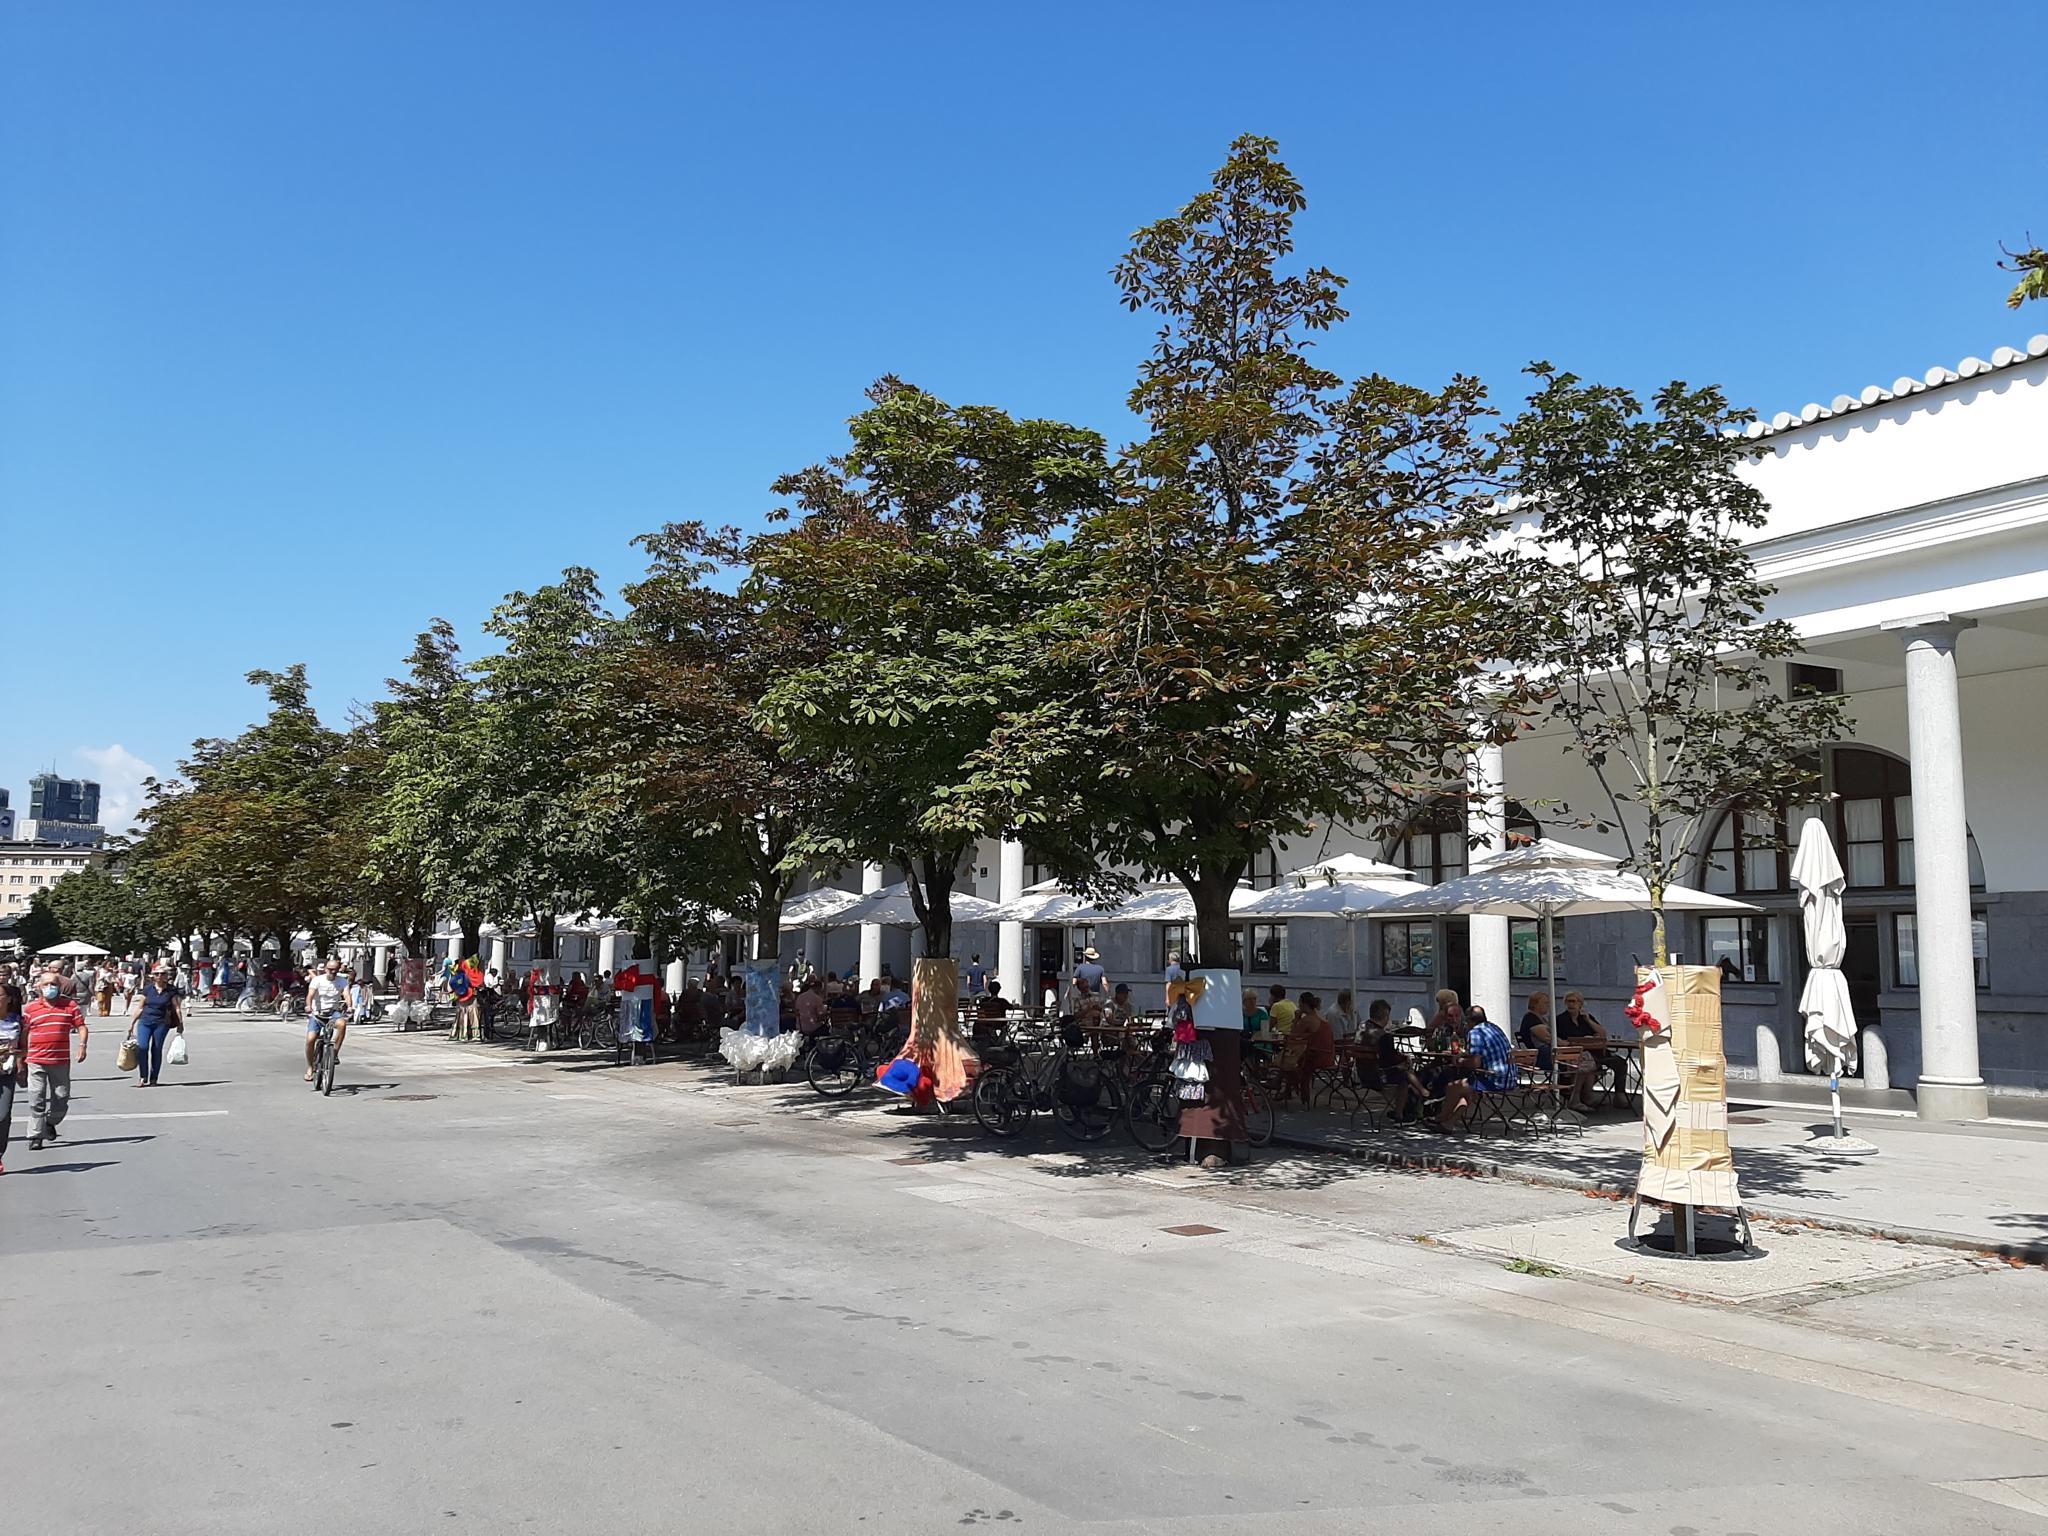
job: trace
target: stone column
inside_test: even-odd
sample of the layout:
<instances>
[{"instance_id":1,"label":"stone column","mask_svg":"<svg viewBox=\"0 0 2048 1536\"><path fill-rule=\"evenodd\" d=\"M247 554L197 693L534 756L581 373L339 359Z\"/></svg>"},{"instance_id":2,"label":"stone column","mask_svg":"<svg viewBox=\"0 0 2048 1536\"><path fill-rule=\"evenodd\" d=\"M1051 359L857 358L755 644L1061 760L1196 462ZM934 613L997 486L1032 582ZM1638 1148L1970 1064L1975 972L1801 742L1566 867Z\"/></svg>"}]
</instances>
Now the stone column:
<instances>
[{"instance_id":1,"label":"stone column","mask_svg":"<svg viewBox=\"0 0 2048 1536\"><path fill-rule=\"evenodd\" d=\"M1476 869L1495 853L1506 850L1506 806L1504 790L1502 747L1489 744L1467 756L1467 800L1466 823L1469 866ZM1471 981L1469 1001L1484 1007L1490 1019L1512 1033L1517 1014L1511 1011L1509 918L1493 916L1472 916L1468 920Z\"/></svg>"},{"instance_id":2,"label":"stone column","mask_svg":"<svg viewBox=\"0 0 2048 1536\"><path fill-rule=\"evenodd\" d=\"M1012 1006L1024 1006L1032 1001L1025 998L1025 931L1022 922L1003 922L998 926L998 977L1003 995ZM999 847L998 901L1004 903L1018 900L1023 892L1025 862L1022 841L1005 839Z\"/></svg>"},{"instance_id":3,"label":"stone column","mask_svg":"<svg viewBox=\"0 0 2048 1536\"><path fill-rule=\"evenodd\" d=\"M822 975L827 968L825 930L814 927L803 929L803 953L806 967Z\"/></svg>"},{"instance_id":4,"label":"stone column","mask_svg":"<svg viewBox=\"0 0 2048 1536\"><path fill-rule=\"evenodd\" d=\"M1917 1091L1918 1112L1922 1118L1947 1120L1980 1119L1988 1116L1988 1093L1980 1074L1961 725L1955 649L1959 634L1975 622L1938 613L1883 626L1898 633L1904 643L1913 801L1916 920L1922 1066Z\"/></svg>"},{"instance_id":5,"label":"stone column","mask_svg":"<svg viewBox=\"0 0 2048 1536\"><path fill-rule=\"evenodd\" d=\"M597 969L599 973L616 974L619 968L617 959L620 936L617 930L600 935L598 944Z\"/></svg>"},{"instance_id":6,"label":"stone column","mask_svg":"<svg viewBox=\"0 0 2048 1536\"><path fill-rule=\"evenodd\" d=\"M509 979L511 968L511 944L506 936L500 934L488 937L489 958L486 969L496 969L501 980Z\"/></svg>"},{"instance_id":7,"label":"stone column","mask_svg":"<svg viewBox=\"0 0 2048 1536\"><path fill-rule=\"evenodd\" d=\"M883 931L880 925L865 923L860 925L859 980L863 988L880 973L882 964L882 943ZM863 863L861 891L865 894L880 890L883 885L883 866L878 863Z\"/></svg>"}]
</instances>

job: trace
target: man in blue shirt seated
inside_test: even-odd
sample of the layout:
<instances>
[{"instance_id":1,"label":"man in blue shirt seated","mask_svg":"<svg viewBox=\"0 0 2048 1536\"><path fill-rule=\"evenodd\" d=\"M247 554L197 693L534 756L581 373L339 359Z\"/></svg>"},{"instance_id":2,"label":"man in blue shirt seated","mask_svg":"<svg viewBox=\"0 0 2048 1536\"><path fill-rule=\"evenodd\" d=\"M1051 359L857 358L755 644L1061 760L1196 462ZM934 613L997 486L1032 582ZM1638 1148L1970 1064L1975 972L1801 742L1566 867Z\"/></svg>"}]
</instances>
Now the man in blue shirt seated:
<instances>
[{"instance_id":1,"label":"man in blue shirt seated","mask_svg":"<svg viewBox=\"0 0 2048 1536\"><path fill-rule=\"evenodd\" d=\"M1467 1012L1466 1048L1470 1058L1466 1077L1445 1083L1438 1119L1439 1129L1453 1131L1455 1118L1482 1093L1506 1091L1519 1085L1519 1075L1513 1064L1511 1044L1504 1030L1486 1018L1483 1007L1475 1004Z\"/></svg>"}]
</instances>

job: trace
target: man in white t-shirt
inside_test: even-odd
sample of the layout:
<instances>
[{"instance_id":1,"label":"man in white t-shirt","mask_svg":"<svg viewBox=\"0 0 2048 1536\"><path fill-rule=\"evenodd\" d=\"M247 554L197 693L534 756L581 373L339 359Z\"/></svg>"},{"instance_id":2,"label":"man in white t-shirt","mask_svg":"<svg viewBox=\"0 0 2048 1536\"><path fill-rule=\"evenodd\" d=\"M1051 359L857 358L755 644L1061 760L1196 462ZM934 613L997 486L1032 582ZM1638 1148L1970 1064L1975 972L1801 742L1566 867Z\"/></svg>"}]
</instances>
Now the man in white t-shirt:
<instances>
[{"instance_id":1,"label":"man in white t-shirt","mask_svg":"<svg viewBox=\"0 0 2048 1536\"><path fill-rule=\"evenodd\" d=\"M341 978L339 958L329 958L321 969L313 971L308 984L306 1003L306 1082L314 1081L317 1040L323 1025L331 1021L334 1033L336 1060L344 1041L349 1018L349 1003L345 984Z\"/></svg>"}]
</instances>

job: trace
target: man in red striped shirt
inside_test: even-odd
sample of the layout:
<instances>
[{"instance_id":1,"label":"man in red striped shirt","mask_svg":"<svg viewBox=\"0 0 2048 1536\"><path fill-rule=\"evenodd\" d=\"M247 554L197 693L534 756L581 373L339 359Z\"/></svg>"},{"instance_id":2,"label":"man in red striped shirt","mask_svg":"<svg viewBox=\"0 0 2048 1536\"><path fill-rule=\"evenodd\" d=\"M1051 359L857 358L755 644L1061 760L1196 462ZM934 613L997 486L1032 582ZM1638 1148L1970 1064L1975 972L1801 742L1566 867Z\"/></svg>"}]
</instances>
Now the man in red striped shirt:
<instances>
[{"instance_id":1,"label":"man in red striped shirt","mask_svg":"<svg viewBox=\"0 0 2048 1536\"><path fill-rule=\"evenodd\" d=\"M36 997L24 1008L23 1019L31 1098L30 1150L40 1150L46 1140L58 1140L58 1127L68 1111L72 1054L72 1035L76 1034L75 1063L86 1061L89 1031L77 1001L62 994L61 973L52 968L44 973Z\"/></svg>"}]
</instances>

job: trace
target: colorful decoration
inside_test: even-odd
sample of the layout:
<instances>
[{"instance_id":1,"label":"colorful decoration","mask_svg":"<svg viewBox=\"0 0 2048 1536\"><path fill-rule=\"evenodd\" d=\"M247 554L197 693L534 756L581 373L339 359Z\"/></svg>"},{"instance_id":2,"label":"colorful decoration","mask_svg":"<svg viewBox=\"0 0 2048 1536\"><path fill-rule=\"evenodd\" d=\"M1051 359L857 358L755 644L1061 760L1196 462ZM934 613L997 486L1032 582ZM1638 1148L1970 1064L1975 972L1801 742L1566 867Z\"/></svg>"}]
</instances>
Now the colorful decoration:
<instances>
[{"instance_id":1,"label":"colorful decoration","mask_svg":"<svg viewBox=\"0 0 2048 1536\"><path fill-rule=\"evenodd\" d=\"M1638 1196L1672 1204L1735 1210L1741 1203L1728 1132L1725 1061L1720 1010L1720 970L1712 966L1670 966L1638 971L1635 1000L1628 1006L1628 1017L1643 1033L1644 1145L1638 1183Z\"/></svg>"},{"instance_id":2,"label":"colorful decoration","mask_svg":"<svg viewBox=\"0 0 2048 1536\"><path fill-rule=\"evenodd\" d=\"M1209 1043L1198 1037L1197 1011L1211 990L1210 976L1198 973L1191 977L1168 982L1166 992L1175 1048L1169 1071L1179 1084L1178 1095L1186 1103L1206 1100L1213 1050Z\"/></svg>"},{"instance_id":3,"label":"colorful decoration","mask_svg":"<svg viewBox=\"0 0 2048 1536\"><path fill-rule=\"evenodd\" d=\"M741 967L745 982L745 1028L748 1033L760 1036L773 1036L781 1033L779 988L780 962L774 958L744 962Z\"/></svg>"}]
</instances>

